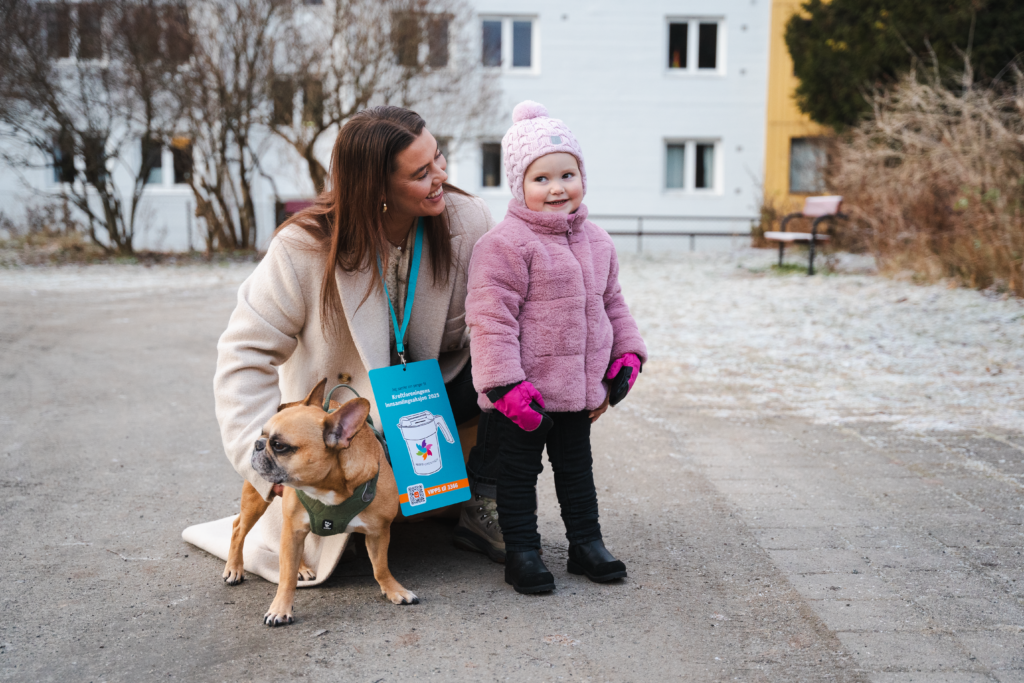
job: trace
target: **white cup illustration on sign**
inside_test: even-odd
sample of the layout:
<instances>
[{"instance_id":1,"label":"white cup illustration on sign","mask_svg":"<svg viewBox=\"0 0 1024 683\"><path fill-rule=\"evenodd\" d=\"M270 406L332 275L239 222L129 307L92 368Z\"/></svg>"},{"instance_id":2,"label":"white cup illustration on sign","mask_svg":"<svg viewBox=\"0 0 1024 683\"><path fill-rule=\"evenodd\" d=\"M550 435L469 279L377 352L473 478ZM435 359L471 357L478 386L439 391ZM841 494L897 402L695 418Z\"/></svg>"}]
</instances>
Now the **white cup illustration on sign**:
<instances>
[{"instance_id":1,"label":"white cup illustration on sign","mask_svg":"<svg viewBox=\"0 0 1024 683\"><path fill-rule=\"evenodd\" d=\"M443 417L434 415L429 410L403 417L399 421L398 426L407 445L416 475L429 475L438 472L442 467L437 431L440 429L446 441L453 444L454 439Z\"/></svg>"}]
</instances>

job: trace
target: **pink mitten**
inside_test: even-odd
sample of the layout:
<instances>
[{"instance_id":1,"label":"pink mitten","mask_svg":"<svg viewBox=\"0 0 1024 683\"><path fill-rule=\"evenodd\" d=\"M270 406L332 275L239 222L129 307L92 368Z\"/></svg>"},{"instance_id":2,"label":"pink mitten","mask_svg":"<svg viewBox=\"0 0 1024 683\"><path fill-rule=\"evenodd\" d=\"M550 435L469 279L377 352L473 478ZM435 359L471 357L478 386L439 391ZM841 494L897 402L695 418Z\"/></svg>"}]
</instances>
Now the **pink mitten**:
<instances>
[{"instance_id":1,"label":"pink mitten","mask_svg":"<svg viewBox=\"0 0 1024 683\"><path fill-rule=\"evenodd\" d=\"M632 368L633 372L629 375L628 388L632 388L640 371L641 363L637 355L632 353L627 353L612 362L606 375L606 379L612 380L616 377L623 367L627 367Z\"/></svg>"},{"instance_id":2,"label":"pink mitten","mask_svg":"<svg viewBox=\"0 0 1024 683\"><path fill-rule=\"evenodd\" d=\"M606 375L609 387L609 405L614 406L623 400L631 389L641 369L641 364L638 356L632 353L626 353L611 364Z\"/></svg>"},{"instance_id":3,"label":"pink mitten","mask_svg":"<svg viewBox=\"0 0 1024 683\"><path fill-rule=\"evenodd\" d=\"M530 432L534 431L540 427L544 417L531 407L531 402L535 400L544 409L544 402L541 394L528 380L515 385L512 389L496 400L492 399L496 409L524 430Z\"/></svg>"}]
</instances>

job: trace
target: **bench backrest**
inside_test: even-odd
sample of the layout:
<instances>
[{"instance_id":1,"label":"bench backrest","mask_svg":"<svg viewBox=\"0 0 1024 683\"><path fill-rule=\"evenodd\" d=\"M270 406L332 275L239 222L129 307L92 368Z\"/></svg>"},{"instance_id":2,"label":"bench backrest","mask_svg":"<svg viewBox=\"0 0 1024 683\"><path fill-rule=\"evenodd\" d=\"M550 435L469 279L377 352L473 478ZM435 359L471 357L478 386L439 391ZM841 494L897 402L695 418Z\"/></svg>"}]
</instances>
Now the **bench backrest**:
<instances>
[{"instance_id":1,"label":"bench backrest","mask_svg":"<svg viewBox=\"0 0 1024 683\"><path fill-rule=\"evenodd\" d=\"M802 213L805 217L817 217L829 215L834 215L838 213L842 202L843 196L819 196L817 197L806 197L805 204Z\"/></svg>"}]
</instances>

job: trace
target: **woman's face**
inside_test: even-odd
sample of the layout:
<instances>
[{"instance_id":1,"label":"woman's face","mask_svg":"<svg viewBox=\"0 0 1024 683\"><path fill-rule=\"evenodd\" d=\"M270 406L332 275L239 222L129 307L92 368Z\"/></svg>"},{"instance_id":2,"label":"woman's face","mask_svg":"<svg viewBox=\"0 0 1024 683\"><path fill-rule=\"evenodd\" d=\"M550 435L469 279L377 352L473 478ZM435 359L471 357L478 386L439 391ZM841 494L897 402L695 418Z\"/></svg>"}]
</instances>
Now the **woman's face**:
<instances>
[{"instance_id":1,"label":"woman's face","mask_svg":"<svg viewBox=\"0 0 1024 683\"><path fill-rule=\"evenodd\" d=\"M406 217L437 216L446 208L442 183L447 179L445 158L441 153L435 139L425 127L411 145L397 155L396 169L389 179L386 200L389 213L394 211L396 216Z\"/></svg>"}]
</instances>

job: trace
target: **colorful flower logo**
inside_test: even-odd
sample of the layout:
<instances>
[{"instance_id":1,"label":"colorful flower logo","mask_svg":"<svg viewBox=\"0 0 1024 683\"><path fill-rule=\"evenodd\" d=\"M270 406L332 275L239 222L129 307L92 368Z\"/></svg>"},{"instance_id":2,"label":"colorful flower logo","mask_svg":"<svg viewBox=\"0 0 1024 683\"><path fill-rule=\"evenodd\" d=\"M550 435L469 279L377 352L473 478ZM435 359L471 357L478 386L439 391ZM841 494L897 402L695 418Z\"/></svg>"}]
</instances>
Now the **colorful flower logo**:
<instances>
[{"instance_id":1,"label":"colorful flower logo","mask_svg":"<svg viewBox=\"0 0 1024 683\"><path fill-rule=\"evenodd\" d=\"M417 455L421 456L425 461L428 456L432 455L431 449L432 445L427 443L425 439L420 443L416 445L417 451Z\"/></svg>"}]
</instances>

